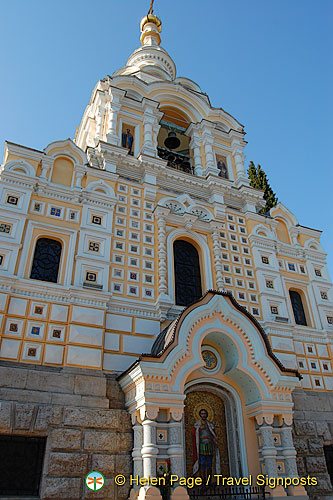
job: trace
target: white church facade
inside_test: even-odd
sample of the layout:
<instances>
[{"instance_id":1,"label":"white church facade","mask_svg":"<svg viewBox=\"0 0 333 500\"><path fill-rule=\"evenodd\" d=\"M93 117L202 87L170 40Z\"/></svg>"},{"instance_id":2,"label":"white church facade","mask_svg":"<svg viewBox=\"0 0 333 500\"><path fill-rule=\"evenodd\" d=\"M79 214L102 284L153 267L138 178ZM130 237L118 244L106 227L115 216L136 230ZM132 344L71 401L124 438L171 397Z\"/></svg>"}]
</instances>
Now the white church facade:
<instances>
[{"instance_id":1,"label":"white church facade","mask_svg":"<svg viewBox=\"0 0 333 500\"><path fill-rule=\"evenodd\" d=\"M263 216L263 192L250 186L244 163L244 126L222 108L214 108L197 83L177 75L174 61L161 45L161 21L152 13L141 20L141 46L132 53L125 66L96 84L75 138L52 142L41 151L7 141L0 176L0 320L0 498L149 500L228 499L231 493L216 484L216 477L252 478L252 483L238 492L235 498L263 498L263 488L257 488L256 477L275 479L275 488L264 485L271 498L332 499L333 453L333 292L326 265L326 254L320 243L321 231L300 225L295 216L281 202ZM87 489L85 478L90 471L100 471L106 484L97 493ZM177 480L169 487L170 476L201 478L204 488L191 488ZM167 488L130 481L134 478L165 477ZM124 474L125 484L117 484L115 477ZM12 480L19 469L22 481Z\"/></svg>"}]
</instances>

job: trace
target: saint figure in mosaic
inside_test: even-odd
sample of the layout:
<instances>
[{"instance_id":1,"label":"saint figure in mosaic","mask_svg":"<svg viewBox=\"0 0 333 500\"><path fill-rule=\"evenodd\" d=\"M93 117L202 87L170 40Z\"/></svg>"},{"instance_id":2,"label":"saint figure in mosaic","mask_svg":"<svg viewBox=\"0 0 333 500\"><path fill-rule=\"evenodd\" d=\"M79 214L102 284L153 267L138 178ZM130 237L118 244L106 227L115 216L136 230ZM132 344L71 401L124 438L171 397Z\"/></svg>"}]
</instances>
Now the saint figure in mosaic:
<instances>
[{"instance_id":1,"label":"saint figure in mosaic","mask_svg":"<svg viewBox=\"0 0 333 500\"><path fill-rule=\"evenodd\" d=\"M208 411L203 407L199 412L200 420L195 422L192 432L193 454L193 475L198 474L205 480L213 474L213 461L215 456L215 470L214 474L221 474L220 467L220 456L214 422L208 420Z\"/></svg>"}]
</instances>

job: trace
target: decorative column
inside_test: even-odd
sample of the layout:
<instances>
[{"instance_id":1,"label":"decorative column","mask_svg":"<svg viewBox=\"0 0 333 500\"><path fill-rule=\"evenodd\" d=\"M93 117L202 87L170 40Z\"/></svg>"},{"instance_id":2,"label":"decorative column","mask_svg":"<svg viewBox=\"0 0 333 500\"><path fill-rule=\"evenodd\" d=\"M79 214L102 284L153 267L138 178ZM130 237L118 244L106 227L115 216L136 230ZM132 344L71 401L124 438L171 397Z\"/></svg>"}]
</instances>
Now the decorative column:
<instances>
[{"instance_id":1,"label":"decorative column","mask_svg":"<svg viewBox=\"0 0 333 500\"><path fill-rule=\"evenodd\" d=\"M267 415L263 416L261 415L256 417L257 422L259 426L261 438L261 450L265 468L265 473L270 477L278 477L276 460L277 452L274 444L273 437L273 429L272 425L273 421L273 415ZM282 496L286 496L286 492L282 486L278 486L270 491L272 497Z\"/></svg>"},{"instance_id":2,"label":"decorative column","mask_svg":"<svg viewBox=\"0 0 333 500\"><path fill-rule=\"evenodd\" d=\"M197 124L191 123L184 134L190 137L190 148L193 153L193 162L194 172L196 176L203 176L203 170L201 158L201 152L200 131Z\"/></svg>"},{"instance_id":3,"label":"decorative column","mask_svg":"<svg viewBox=\"0 0 333 500\"><path fill-rule=\"evenodd\" d=\"M171 463L171 474L175 474L179 477L182 477L186 476L185 459L186 453L184 444L182 444L182 430L183 408L178 407L170 407L170 419L168 431L169 445L168 452ZM189 500L189 496L187 490L184 486L178 486L174 484L171 494L171 500Z\"/></svg>"},{"instance_id":4,"label":"decorative column","mask_svg":"<svg viewBox=\"0 0 333 500\"><path fill-rule=\"evenodd\" d=\"M143 462L143 477L148 478L148 476L152 477L156 477L156 458L158 454L158 448L156 442L156 422L147 418L142 422L143 432L143 445L141 451Z\"/></svg>"},{"instance_id":5,"label":"decorative column","mask_svg":"<svg viewBox=\"0 0 333 500\"><path fill-rule=\"evenodd\" d=\"M291 227L290 229L289 227L289 232L291 240L291 243L295 246L301 247L301 246L298 241L299 229L296 227Z\"/></svg>"},{"instance_id":6,"label":"decorative column","mask_svg":"<svg viewBox=\"0 0 333 500\"><path fill-rule=\"evenodd\" d=\"M79 167L75 166L75 183L74 187L80 189L82 188L82 179L85 173L85 171L83 167Z\"/></svg>"},{"instance_id":7,"label":"decorative column","mask_svg":"<svg viewBox=\"0 0 333 500\"><path fill-rule=\"evenodd\" d=\"M166 216L169 214L170 210L166 208L161 207L157 207L154 212L154 214L157 220L158 228L158 249L159 269L158 267L159 275L159 294L163 295L167 294L167 278L166 280L167 272L167 264L166 259L167 255L166 240Z\"/></svg>"},{"instance_id":8,"label":"decorative column","mask_svg":"<svg viewBox=\"0 0 333 500\"><path fill-rule=\"evenodd\" d=\"M194 135L191 139L191 143L190 144L192 147L193 151L194 171L195 175L198 176L203 176L203 170L201 161L200 142L198 137Z\"/></svg>"},{"instance_id":9,"label":"decorative column","mask_svg":"<svg viewBox=\"0 0 333 500\"><path fill-rule=\"evenodd\" d=\"M162 215L157 219L158 229L158 243L159 271L159 294L167 294L167 284L166 277L167 273L166 264L166 254L167 256L166 247L166 238L165 219Z\"/></svg>"},{"instance_id":10,"label":"decorative column","mask_svg":"<svg viewBox=\"0 0 333 500\"><path fill-rule=\"evenodd\" d=\"M236 151L234 154L236 169L237 179L242 176L244 175L244 154L240 151Z\"/></svg>"},{"instance_id":11,"label":"decorative column","mask_svg":"<svg viewBox=\"0 0 333 500\"><path fill-rule=\"evenodd\" d=\"M101 140L103 139L103 126L106 109L106 95L103 93L99 93L99 103L97 106L95 117L96 124L95 141L96 144Z\"/></svg>"},{"instance_id":12,"label":"decorative column","mask_svg":"<svg viewBox=\"0 0 333 500\"><path fill-rule=\"evenodd\" d=\"M163 321L166 319L166 314L168 310L172 305L172 301L168 295L167 278L167 258L166 235L166 216L169 214L170 210L166 208L162 207L156 207L154 214L157 220L158 228L158 262L159 284L159 296L157 301L159 309L160 316L160 320Z\"/></svg>"},{"instance_id":13,"label":"decorative column","mask_svg":"<svg viewBox=\"0 0 333 500\"><path fill-rule=\"evenodd\" d=\"M157 152L153 148L153 132L154 124L155 120L153 115L152 114L150 109L146 109L144 113L143 121L144 131L144 143L140 153L145 154L151 156L156 156Z\"/></svg>"},{"instance_id":14,"label":"decorative column","mask_svg":"<svg viewBox=\"0 0 333 500\"><path fill-rule=\"evenodd\" d=\"M293 444L292 431L292 415L284 417L284 422L282 427L280 431L281 439L283 449L282 451L284 458L286 476L291 478L298 477L296 458L297 454ZM295 486L290 485L287 489L288 495L295 496L304 495L308 495L303 485Z\"/></svg>"},{"instance_id":15,"label":"decorative column","mask_svg":"<svg viewBox=\"0 0 333 500\"><path fill-rule=\"evenodd\" d=\"M141 150L141 154L145 154L153 157L157 157L157 137L159 129L159 120L164 114L157 110L157 103L154 103L144 98L143 101L144 109L143 124L143 128L144 142Z\"/></svg>"},{"instance_id":16,"label":"decorative column","mask_svg":"<svg viewBox=\"0 0 333 500\"><path fill-rule=\"evenodd\" d=\"M245 171L244 164L245 157L243 153L243 147L246 145L239 142L239 139L232 141L232 150L236 168L236 186L244 185L249 186L249 180L247 176Z\"/></svg>"},{"instance_id":17,"label":"decorative column","mask_svg":"<svg viewBox=\"0 0 333 500\"><path fill-rule=\"evenodd\" d=\"M205 175L208 176L209 174L213 174L218 175L219 172L215 164L215 163L212 146L214 142L214 139L209 130L204 132L203 137L203 142L205 151L206 163Z\"/></svg>"},{"instance_id":18,"label":"decorative column","mask_svg":"<svg viewBox=\"0 0 333 500\"><path fill-rule=\"evenodd\" d=\"M117 132L117 124L118 114L121 108L121 98L123 94L122 91L120 96L116 93L115 89L112 89L112 92L109 97L110 98L109 102L107 106L109 115L108 120L106 138L108 143L117 146L119 145L119 138Z\"/></svg>"},{"instance_id":19,"label":"decorative column","mask_svg":"<svg viewBox=\"0 0 333 500\"><path fill-rule=\"evenodd\" d=\"M213 230L212 235L213 243L214 265L214 269L215 269L217 289L220 291L224 291L224 285L222 272L221 253L220 247L219 244L219 236L220 226L216 224L211 224L211 226Z\"/></svg>"},{"instance_id":20,"label":"decorative column","mask_svg":"<svg viewBox=\"0 0 333 500\"><path fill-rule=\"evenodd\" d=\"M47 180L47 179L51 165L53 161L53 158L49 158L51 157L47 158L43 158L41 168L42 166L42 171L40 177L40 179Z\"/></svg>"},{"instance_id":21,"label":"decorative column","mask_svg":"<svg viewBox=\"0 0 333 500\"><path fill-rule=\"evenodd\" d=\"M133 476L135 479L138 475L139 478L143 477L143 469L142 454L141 454L143 442L143 429L142 425L138 421L135 415L133 419L134 421L133 429L134 435L134 444L132 453L133 463ZM135 490L139 489L139 485L134 485Z\"/></svg>"},{"instance_id":22,"label":"decorative column","mask_svg":"<svg viewBox=\"0 0 333 500\"><path fill-rule=\"evenodd\" d=\"M193 151L194 171L195 175L198 176L203 176L203 171L201 159L200 142L200 141L199 137L197 133L193 132L193 134L191 137L190 147L191 147Z\"/></svg>"},{"instance_id":23,"label":"decorative column","mask_svg":"<svg viewBox=\"0 0 333 500\"><path fill-rule=\"evenodd\" d=\"M168 430L169 446L168 450L168 454L170 458L171 468L171 473L179 476L180 477L184 477L184 450L181 443L181 439L182 423L178 421L171 420L169 424Z\"/></svg>"},{"instance_id":24,"label":"decorative column","mask_svg":"<svg viewBox=\"0 0 333 500\"><path fill-rule=\"evenodd\" d=\"M157 139L160 128L160 126L157 120L157 118L153 126L152 140L153 144L153 149L155 152L155 156L157 156L157 150L158 144Z\"/></svg>"}]
</instances>

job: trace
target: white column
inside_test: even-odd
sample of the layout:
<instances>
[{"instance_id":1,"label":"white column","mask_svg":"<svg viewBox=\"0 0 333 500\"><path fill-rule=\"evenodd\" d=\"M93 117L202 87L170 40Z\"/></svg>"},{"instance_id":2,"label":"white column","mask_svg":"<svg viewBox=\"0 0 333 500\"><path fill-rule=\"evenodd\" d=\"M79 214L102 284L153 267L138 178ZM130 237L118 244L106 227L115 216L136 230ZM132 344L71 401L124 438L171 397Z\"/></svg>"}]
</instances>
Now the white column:
<instances>
[{"instance_id":1,"label":"white column","mask_svg":"<svg viewBox=\"0 0 333 500\"><path fill-rule=\"evenodd\" d=\"M145 113L144 118L144 143L141 152L150 156L155 156L155 151L153 151L153 125L154 121L153 121L152 117L148 116Z\"/></svg>"},{"instance_id":2,"label":"white column","mask_svg":"<svg viewBox=\"0 0 333 500\"><path fill-rule=\"evenodd\" d=\"M51 158L47 158L49 159L43 158L42 161L42 171L40 177L40 179L46 180L49 173L50 168L51 166L51 162L54 160Z\"/></svg>"},{"instance_id":3,"label":"white column","mask_svg":"<svg viewBox=\"0 0 333 500\"><path fill-rule=\"evenodd\" d=\"M170 211L169 209L162 207L156 207L154 214L157 220L158 228L158 262L159 284L158 291L159 289L159 295L157 300L160 317L160 321L164 321L166 319L167 311L171 308L172 302L168 294L167 275L167 253L166 238L167 240L166 231L166 217Z\"/></svg>"},{"instance_id":4,"label":"white column","mask_svg":"<svg viewBox=\"0 0 333 500\"><path fill-rule=\"evenodd\" d=\"M217 287L219 291L223 291L224 289L224 285L222 272L221 253L220 247L219 244L219 229L216 225L213 230L212 236L213 242L214 265L214 266L216 277L216 281Z\"/></svg>"},{"instance_id":5,"label":"white column","mask_svg":"<svg viewBox=\"0 0 333 500\"><path fill-rule=\"evenodd\" d=\"M214 142L214 139L209 130L208 132L204 132L203 137L203 142L205 151L206 163L205 175L213 174L218 175L218 170L215 164L215 160L214 158L212 146Z\"/></svg>"},{"instance_id":6,"label":"white column","mask_svg":"<svg viewBox=\"0 0 333 500\"><path fill-rule=\"evenodd\" d=\"M236 185L239 186L243 185L247 186L251 183L250 182L245 171L244 163L245 157L242 151L242 149L241 145L237 142L232 145L233 149L233 156L235 161L236 171Z\"/></svg>"},{"instance_id":7,"label":"white column","mask_svg":"<svg viewBox=\"0 0 333 500\"><path fill-rule=\"evenodd\" d=\"M142 422L143 432L143 445L141 450L141 454L143 459L143 477L147 478L148 476L152 477L156 477L156 458L158 454L158 448L156 444L156 422L148 419L147 419Z\"/></svg>"},{"instance_id":8,"label":"white column","mask_svg":"<svg viewBox=\"0 0 333 500\"><path fill-rule=\"evenodd\" d=\"M117 121L119 112L121 107L119 102L119 98L115 96L108 102L108 110L109 114L107 128L107 132L106 137L108 143L118 146L119 144L119 138L117 132Z\"/></svg>"},{"instance_id":9,"label":"white column","mask_svg":"<svg viewBox=\"0 0 333 500\"><path fill-rule=\"evenodd\" d=\"M143 477L143 465L142 456L141 451L142 453L143 437L143 429L141 424L136 420L133 426L134 438L134 445L132 453L133 463L133 475L134 477L138 476L139 478ZM139 489L139 485L138 485L133 489Z\"/></svg>"},{"instance_id":10,"label":"white column","mask_svg":"<svg viewBox=\"0 0 333 500\"><path fill-rule=\"evenodd\" d=\"M300 244L298 242L298 236L299 232L298 228L292 227L289 230L289 232L292 244L296 246L300 247Z\"/></svg>"},{"instance_id":11,"label":"white column","mask_svg":"<svg viewBox=\"0 0 333 500\"><path fill-rule=\"evenodd\" d=\"M182 423L177 421L170 421L168 429L168 437L169 441L168 454L170 458L171 466L171 473L183 478L185 470L185 451L182 446L181 441Z\"/></svg>"},{"instance_id":12,"label":"white column","mask_svg":"<svg viewBox=\"0 0 333 500\"><path fill-rule=\"evenodd\" d=\"M265 467L265 473L270 477L278 477L276 460L277 452L274 444L273 437L273 428L271 424L273 421L273 417L271 418L264 417L259 423L260 427L261 440L262 440L261 446L261 450L264 463ZM282 486L278 486L271 491L271 497L282 496L286 496L286 492Z\"/></svg>"},{"instance_id":13,"label":"white column","mask_svg":"<svg viewBox=\"0 0 333 500\"><path fill-rule=\"evenodd\" d=\"M154 114L154 109L150 107L147 107L144 112L143 122L144 132L144 141L143 145L141 149L141 153L144 154L155 157L157 156L157 133L158 129L157 124L157 120Z\"/></svg>"},{"instance_id":14,"label":"white column","mask_svg":"<svg viewBox=\"0 0 333 500\"><path fill-rule=\"evenodd\" d=\"M158 232L158 257L159 261L158 265L159 281L159 293L163 295L164 294L166 295L168 291L167 286L167 264L166 257L167 259L166 236L166 223L165 218L169 210L158 207L155 211L155 217L157 218Z\"/></svg>"},{"instance_id":15,"label":"white column","mask_svg":"<svg viewBox=\"0 0 333 500\"><path fill-rule=\"evenodd\" d=\"M199 138L197 134L193 133L192 137L191 138L190 147L191 147L193 151L194 171L195 175L198 176L203 176L203 170L201 160L200 142Z\"/></svg>"},{"instance_id":16,"label":"white column","mask_svg":"<svg viewBox=\"0 0 333 500\"><path fill-rule=\"evenodd\" d=\"M162 294L167 294L167 284L166 277L167 273L166 264L166 241L165 220L163 217L160 217L157 222L158 224L158 244L159 266L159 292Z\"/></svg>"},{"instance_id":17,"label":"white column","mask_svg":"<svg viewBox=\"0 0 333 500\"><path fill-rule=\"evenodd\" d=\"M83 169L81 170L80 168L80 170L76 168L75 171L75 186L73 187L81 189L82 187L82 179L85 173Z\"/></svg>"},{"instance_id":18,"label":"white column","mask_svg":"<svg viewBox=\"0 0 333 500\"><path fill-rule=\"evenodd\" d=\"M106 104L102 103L97 107L96 120L96 126L95 139L96 145L102 138L104 117L105 115L105 105Z\"/></svg>"},{"instance_id":19,"label":"white column","mask_svg":"<svg viewBox=\"0 0 333 500\"><path fill-rule=\"evenodd\" d=\"M284 425L281 429L280 433L281 437L282 445L283 449L282 453L283 453L286 472L287 477L298 477L297 467L296 462L296 451L293 444L292 435L292 431L291 427Z\"/></svg>"},{"instance_id":20,"label":"white column","mask_svg":"<svg viewBox=\"0 0 333 500\"><path fill-rule=\"evenodd\" d=\"M262 455L264 460L265 468L265 473L272 477L277 477L277 472L276 459L277 451L274 445L273 436L272 437L273 427L263 422L263 424L260 428L261 437L262 441Z\"/></svg>"},{"instance_id":21,"label":"white column","mask_svg":"<svg viewBox=\"0 0 333 500\"><path fill-rule=\"evenodd\" d=\"M285 421L280 432L281 436L281 440L283 449L282 451L284 458L285 470L286 476L291 478L298 477L296 458L297 453L294 447L292 435L292 430L291 425L287 425ZM303 495L307 495L306 489L302 486L289 486L287 489L289 495L294 496Z\"/></svg>"}]
</instances>

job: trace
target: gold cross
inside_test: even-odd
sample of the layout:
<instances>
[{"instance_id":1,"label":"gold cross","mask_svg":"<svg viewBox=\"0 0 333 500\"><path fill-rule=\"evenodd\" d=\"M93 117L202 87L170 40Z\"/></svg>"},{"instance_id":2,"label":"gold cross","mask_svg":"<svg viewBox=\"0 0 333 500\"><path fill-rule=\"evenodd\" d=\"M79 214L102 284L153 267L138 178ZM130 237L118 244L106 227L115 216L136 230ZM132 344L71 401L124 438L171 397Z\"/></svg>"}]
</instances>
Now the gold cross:
<instances>
[{"instance_id":1,"label":"gold cross","mask_svg":"<svg viewBox=\"0 0 333 500\"><path fill-rule=\"evenodd\" d=\"M151 0L150 9L149 7L148 15L153 13L153 8L154 0Z\"/></svg>"}]
</instances>

